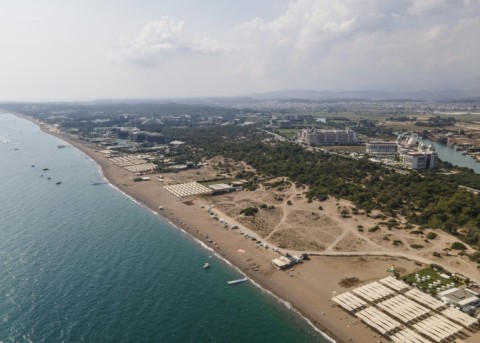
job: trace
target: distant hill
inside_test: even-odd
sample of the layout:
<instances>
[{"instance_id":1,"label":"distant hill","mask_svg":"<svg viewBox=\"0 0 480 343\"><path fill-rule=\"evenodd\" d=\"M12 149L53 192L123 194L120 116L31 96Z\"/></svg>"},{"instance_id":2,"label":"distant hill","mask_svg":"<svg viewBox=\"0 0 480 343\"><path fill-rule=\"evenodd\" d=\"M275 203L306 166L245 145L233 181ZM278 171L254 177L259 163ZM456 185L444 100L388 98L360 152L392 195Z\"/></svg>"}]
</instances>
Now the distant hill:
<instances>
[{"instance_id":1,"label":"distant hill","mask_svg":"<svg viewBox=\"0 0 480 343\"><path fill-rule=\"evenodd\" d=\"M264 93L252 94L245 96L247 97L260 100L273 99L281 99L286 100L290 99L300 100L298 99L315 100L342 99L357 99L380 100L408 99L417 100L425 100L429 99L436 100L454 100L465 99L480 100L480 90L474 89L466 90L453 90L431 91L409 91L405 92L391 91L324 91L302 90L284 90Z\"/></svg>"}]
</instances>

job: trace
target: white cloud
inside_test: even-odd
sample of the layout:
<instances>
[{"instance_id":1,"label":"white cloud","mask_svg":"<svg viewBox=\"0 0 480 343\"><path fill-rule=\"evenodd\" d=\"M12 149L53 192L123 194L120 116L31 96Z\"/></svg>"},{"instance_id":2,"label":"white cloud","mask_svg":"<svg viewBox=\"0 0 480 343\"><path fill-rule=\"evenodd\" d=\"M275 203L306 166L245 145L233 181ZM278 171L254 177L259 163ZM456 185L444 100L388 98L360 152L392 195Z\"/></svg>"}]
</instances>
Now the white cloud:
<instances>
[{"instance_id":1,"label":"white cloud","mask_svg":"<svg viewBox=\"0 0 480 343\"><path fill-rule=\"evenodd\" d=\"M474 44L480 35L480 7L478 1L418 0L299 0L291 2L285 14L269 22L258 18L238 26L234 31L235 41L243 55L241 68L237 70L239 74L250 73L251 77L269 77L283 84L279 87L310 87L319 89L352 88L373 84L401 83L425 87L435 86L437 82L446 82L449 77L457 78L468 77L472 72L480 77L475 55L480 55L480 45Z\"/></svg>"},{"instance_id":2,"label":"white cloud","mask_svg":"<svg viewBox=\"0 0 480 343\"><path fill-rule=\"evenodd\" d=\"M432 13L443 10L447 7L446 0L412 0L411 5L408 9L408 13L415 16L419 16Z\"/></svg>"},{"instance_id":3,"label":"white cloud","mask_svg":"<svg viewBox=\"0 0 480 343\"><path fill-rule=\"evenodd\" d=\"M230 53L235 51L235 46L228 42L222 42L214 40L207 38L200 39L196 39L191 42L189 47L192 52L204 54L219 54Z\"/></svg>"},{"instance_id":4,"label":"white cloud","mask_svg":"<svg viewBox=\"0 0 480 343\"><path fill-rule=\"evenodd\" d=\"M172 58L184 55L219 54L228 53L234 50L234 46L227 42L220 42L206 37L194 39L189 38L185 30L186 26L183 21L177 22L164 15L160 20L151 22L146 25L136 39L130 40L125 38L121 40L119 49L112 56L114 61L131 64L148 68L155 67Z\"/></svg>"},{"instance_id":5,"label":"white cloud","mask_svg":"<svg viewBox=\"0 0 480 343\"><path fill-rule=\"evenodd\" d=\"M189 33L185 24L166 17L146 25L136 38L124 40L115 54L116 61L154 69L163 77L174 73L184 84L195 85L199 79L216 80L200 90L215 89L208 94L228 92L237 94L286 88L343 89L377 88L383 85L401 85L406 89L448 88L449 82L473 77L480 78L480 71L476 62L476 56L480 55L480 45L474 44L480 35L480 0L475 0L304 0L291 1L283 14L272 20L258 18L239 24L215 39Z\"/></svg>"}]
</instances>

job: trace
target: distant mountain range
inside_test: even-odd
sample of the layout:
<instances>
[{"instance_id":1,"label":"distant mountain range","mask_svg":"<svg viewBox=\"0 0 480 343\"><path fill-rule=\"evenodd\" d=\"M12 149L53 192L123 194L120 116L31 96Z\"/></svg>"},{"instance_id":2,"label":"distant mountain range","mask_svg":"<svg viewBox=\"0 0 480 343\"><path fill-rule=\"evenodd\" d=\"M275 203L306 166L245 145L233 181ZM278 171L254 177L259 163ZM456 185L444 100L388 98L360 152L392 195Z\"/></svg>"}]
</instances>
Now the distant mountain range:
<instances>
[{"instance_id":1,"label":"distant mountain range","mask_svg":"<svg viewBox=\"0 0 480 343\"><path fill-rule=\"evenodd\" d=\"M401 99L424 100L432 99L433 100L456 100L465 99L480 100L480 89L453 90L431 91L344 91L325 91L295 90L284 90L264 93L250 94L245 97L261 100L274 99L281 99L286 100L291 99L300 100L298 99L313 100L344 99L359 99L378 100Z\"/></svg>"}]
</instances>

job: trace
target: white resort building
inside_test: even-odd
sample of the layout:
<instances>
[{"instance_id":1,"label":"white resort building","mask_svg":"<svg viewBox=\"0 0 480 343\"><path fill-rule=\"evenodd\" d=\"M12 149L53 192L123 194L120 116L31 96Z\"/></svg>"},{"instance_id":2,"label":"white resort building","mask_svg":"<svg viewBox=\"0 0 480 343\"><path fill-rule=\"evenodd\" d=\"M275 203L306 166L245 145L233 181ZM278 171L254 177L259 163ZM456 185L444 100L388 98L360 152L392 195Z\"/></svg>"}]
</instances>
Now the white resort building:
<instances>
[{"instance_id":1,"label":"white resort building","mask_svg":"<svg viewBox=\"0 0 480 343\"><path fill-rule=\"evenodd\" d=\"M366 144L366 152L369 154L377 156L393 155L397 153L397 143L394 141L372 141L367 143Z\"/></svg>"},{"instance_id":2,"label":"white resort building","mask_svg":"<svg viewBox=\"0 0 480 343\"><path fill-rule=\"evenodd\" d=\"M405 137L399 136L397 143L400 161L405 168L409 169L418 170L435 168L437 164L437 159L438 157L432 145L426 146L422 143L418 141L418 135L413 135L409 137Z\"/></svg>"},{"instance_id":3,"label":"white resort building","mask_svg":"<svg viewBox=\"0 0 480 343\"><path fill-rule=\"evenodd\" d=\"M301 130L298 135L299 135L299 141L310 144L323 145L332 145L339 144L341 145L358 144L358 140L356 132L348 128L344 130L322 130L311 128L307 128Z\"/></svg>"}]
</instances>

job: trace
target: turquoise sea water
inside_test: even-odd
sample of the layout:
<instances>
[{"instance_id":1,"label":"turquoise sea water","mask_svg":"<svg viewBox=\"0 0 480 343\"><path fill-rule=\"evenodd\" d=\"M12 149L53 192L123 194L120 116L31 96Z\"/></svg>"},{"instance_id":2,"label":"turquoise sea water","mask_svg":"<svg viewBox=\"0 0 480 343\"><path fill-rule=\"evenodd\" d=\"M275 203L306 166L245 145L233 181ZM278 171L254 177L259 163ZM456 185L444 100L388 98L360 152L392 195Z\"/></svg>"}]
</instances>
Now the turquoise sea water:
<instances>
[{"instance_id":1,"label":"turquoise sea water","mask_svg":"<svg viewBox=\"0 0 480 343\"><path fill-rule=\"evenodd\" d=\"M97 165L78 150L68 146L64 149L56 148L62 141L44 133L34 124L9 114L0 114L0 342L328 342L323 337L280 301L266 294L249 282L229 287L225 282L242 276L237 270L214 256L194 240L108 185L91 185L101 180ZM207 260L212 267L208 270L201 268Z\"/></svg>"}]
</instances>

